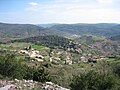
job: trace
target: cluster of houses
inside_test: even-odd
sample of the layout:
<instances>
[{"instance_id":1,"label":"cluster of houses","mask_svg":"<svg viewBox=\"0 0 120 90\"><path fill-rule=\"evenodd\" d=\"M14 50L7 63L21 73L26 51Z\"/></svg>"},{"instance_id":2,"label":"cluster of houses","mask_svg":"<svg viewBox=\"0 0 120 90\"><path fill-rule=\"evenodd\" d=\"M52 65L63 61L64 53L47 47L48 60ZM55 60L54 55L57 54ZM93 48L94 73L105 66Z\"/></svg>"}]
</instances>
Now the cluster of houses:
<instances>
[{"instance_id":1,"label":"cluster of houses","mask_svg":"<svg viewBox=\"0 0 120 90\"><path fill-rule=\"evenodd\" d=\"M29 56L31 61L33 62L35 61L39 62L50 61L52 63L57 65L58 64L66 64L70 65L75 63L86 62L91 62L95 63L99 60L101 60L105 58L102 56L94 56L91 54L78 54L78 56L74 58L72 54L68 51L64 51L59 49L53 50L50 52L47 51L43 53L43 51L41 51L31 48L27 47L29 48L24 48L24 49L19 51L19 53L23 55L27 55ZM72 43L71 41L70 46L71 44L70 48L75 48L76 43ZM47 59L47 61L45 57L49 57ZM76 58L78 59L75 59Z\"/></svg>"},{"instance_id":2,"label":"cluster of houses","mask_svg":"<svg viewBox=\"0 0 120 90\"><path fill-rule=\"evenodd\" d=\"M31 61L35 61L42 62L44 61L44 56L40 55L40 52L37 50L30 48L32 49L27 48L23 48L25 49L19 51L20 54L24 55L28 55L31 59Z\"/></svg>"},{"instance_id":3,"label":"cluster of houses","mask_svg":"<svg viewBox=\"0 0 120 90\"><path fill-rule=\"evenodd\" d=\"M67 50L71 52L73 52L77 54L83 53L82 52L81 48L80 50L81 44L78 44L80 43L70 41L69 44L68 49Z\"/></svg>"},{"instance_id":4,"label":"cluster of houses","mask_svg":"<svg viewBox=\"0 0 120 90\"><path fill-rule=\"evenodd\" d=\"M66 56L66 59L65 64L71 65L71 64L84 62L87 63L95 63L100 60L102 60L106 57L102 56L93 56L91 54L86 54L88 55L87 56L83 55L81 56L76 59L72 59L68 56ZM91 55L90 57L89 55L90 55Z\"/></svg>"}]
</instances>

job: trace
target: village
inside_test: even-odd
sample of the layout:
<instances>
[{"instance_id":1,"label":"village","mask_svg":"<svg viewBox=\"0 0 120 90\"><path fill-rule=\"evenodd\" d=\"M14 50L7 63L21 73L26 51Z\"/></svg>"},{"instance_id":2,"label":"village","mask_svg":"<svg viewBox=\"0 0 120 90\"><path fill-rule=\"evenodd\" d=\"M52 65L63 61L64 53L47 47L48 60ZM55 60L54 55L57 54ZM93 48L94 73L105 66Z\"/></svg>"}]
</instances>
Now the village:
<instances>
[{"instance_id":1,"label":"village","mask_svg":"<svg viewBox=\"0 0 120 90\"><path fill-rule=\"evenodd\" d=\"M106 57L105 56L99 55L94 55L90 53L84 53L80 47L80 44L75 44L77 43L70 42L69 46L66 51L58 48L56 49L51 49L48 51L43 50L39 50L32 48L30 47L32 46L25 47L22 49L17 51L20 55L24 55L30 58L30 62L43 62L45 61L53 63L51 64L56 64L56 65L60 64L64 64L71 65L75 63L79 63L83 62L88 63L95 63L100 60L102 60Z\"/></svg>"}]
</instances>

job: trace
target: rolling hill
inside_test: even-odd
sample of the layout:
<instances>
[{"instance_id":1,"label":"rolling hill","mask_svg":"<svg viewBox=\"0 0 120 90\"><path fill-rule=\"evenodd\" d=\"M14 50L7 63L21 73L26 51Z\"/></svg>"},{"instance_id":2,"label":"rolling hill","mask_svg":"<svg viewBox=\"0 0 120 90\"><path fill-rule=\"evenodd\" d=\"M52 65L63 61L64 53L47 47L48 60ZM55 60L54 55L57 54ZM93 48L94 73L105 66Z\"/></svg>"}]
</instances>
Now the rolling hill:
<instances>
[{"instance_id":1,"label":"rolling hill","mask_svg":"<svg viewBox=\"0 0 120 90\"><path fill-rule=\"evenodd\" d=\"M2 39L6 39L19 38L23 38L28 37L37 36L41 34L41 31L44 31L45 29L41 27L35 25L27 24L12 24L0 23L0 38Z\"/></svg>"},{"instance_id":2,"label":"rolling hill","mask_svg":"<svg viewBox=\"0 0 120 90\"><path fill-rule=\"evenodd\" d=\"M79 54L82 53L80 54L84 53L89 54L89 53L96 54L103 54L96 49L92 49L94 48L88 46L88 45L78 43L70 39L59 36L53 35L46 35L44 36L30 37L28 38L16 40L12 40L10 43L12 42L13 43L17 42L22 43L20 42L24 43L22 42L27 43L31 43L37 45L38 45L42 46L40 45L44 46L54 49L59 49L73 53Z\"/></svg>"}]
</instances>

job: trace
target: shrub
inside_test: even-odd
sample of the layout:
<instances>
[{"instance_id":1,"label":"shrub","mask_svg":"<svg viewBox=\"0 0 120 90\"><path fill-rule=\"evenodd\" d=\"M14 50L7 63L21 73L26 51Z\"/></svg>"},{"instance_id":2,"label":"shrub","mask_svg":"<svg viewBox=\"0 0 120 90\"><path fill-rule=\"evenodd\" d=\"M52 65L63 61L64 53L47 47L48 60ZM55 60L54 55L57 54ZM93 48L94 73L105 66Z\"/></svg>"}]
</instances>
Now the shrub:
<instances>
[{"instance_id":1,"label":"shrub","mask_svg":"<svg viewBox=\"0 0 120 90\"><path fill-rule=\"evenodd\" d=\"M97 72L93 71L89 71L88 73L81 74L73 77L73 80L71 84L70 83L71 90L119 90L120 89L119 86L120 82L119 84L119 80L115 75L111 74L113 75L109 74L108 75L106 74L101 74Z\"/></svg>"}]
</instances>

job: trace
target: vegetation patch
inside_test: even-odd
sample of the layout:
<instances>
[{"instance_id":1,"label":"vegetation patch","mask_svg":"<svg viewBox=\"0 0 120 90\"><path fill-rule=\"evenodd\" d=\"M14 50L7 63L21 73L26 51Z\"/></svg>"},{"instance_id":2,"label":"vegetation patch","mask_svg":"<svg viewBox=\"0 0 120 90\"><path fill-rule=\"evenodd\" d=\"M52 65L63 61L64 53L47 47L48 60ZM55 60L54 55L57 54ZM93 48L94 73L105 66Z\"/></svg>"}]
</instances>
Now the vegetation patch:
<instances>
[{"instance_id":1,"label":"vegetation patch","mask_svg":"<svg viewBox=\"0 0 120 90\"><path fill-rule=\"evenodd\" d=\"M21 43L15 42L13 43L1 44L0 47L2 49L13 49L11 50L15 49L19 50L17 49L24 49L22 48L27 47L31 45L30 43L26 43L22 42Z\"/></svg>"},{"instance_id":2,"label":"vegetation patch","mask_svg":"<svg viewBox=\"0 0 120 90\"><path fill-rule=\"evenodd\" d=\"M47 50L46 49L48 50L49 48L44 46L34 45L32 45L32 48L34 49L41 50L45 50L43 49Z\"/></svg>"}]
</instances>

